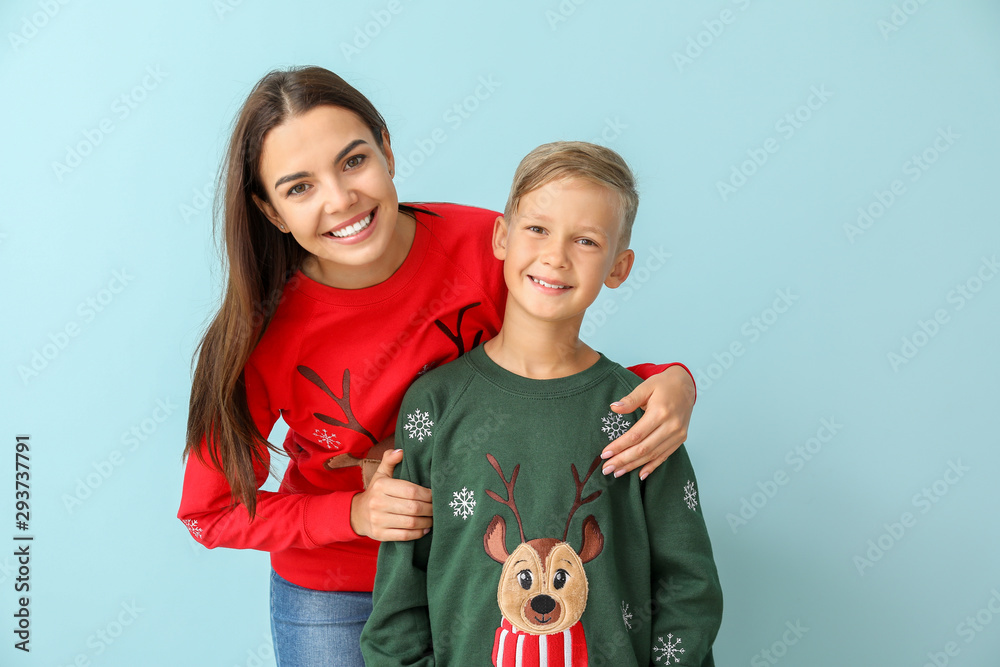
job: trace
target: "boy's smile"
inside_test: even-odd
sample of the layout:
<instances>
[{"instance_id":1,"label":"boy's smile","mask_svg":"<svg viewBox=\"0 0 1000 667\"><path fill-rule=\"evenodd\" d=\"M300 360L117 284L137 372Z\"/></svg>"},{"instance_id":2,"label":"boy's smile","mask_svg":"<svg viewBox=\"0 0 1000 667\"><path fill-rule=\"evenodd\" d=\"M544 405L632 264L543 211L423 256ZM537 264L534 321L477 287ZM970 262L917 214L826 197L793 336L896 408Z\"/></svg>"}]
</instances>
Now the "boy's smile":
<instances>
[{"instance_id":1,"label":"boy's smile","mask_svg":"<svg viewBox=\"0 0 1000 667\"><path fill-rule=\"evenodd\" d=\"M517 210L509 221L498 217L494 232L494 255L504 260L504 277L509 290L508 304L534 319L554 322L582 320L587 307L596 299L602 286L616 287L625 279L632 263L632 251L618 249L623 217L616 197L609 188L581 178L564 178L549 182L523 196Z\"/></svg>"}]
</instances>

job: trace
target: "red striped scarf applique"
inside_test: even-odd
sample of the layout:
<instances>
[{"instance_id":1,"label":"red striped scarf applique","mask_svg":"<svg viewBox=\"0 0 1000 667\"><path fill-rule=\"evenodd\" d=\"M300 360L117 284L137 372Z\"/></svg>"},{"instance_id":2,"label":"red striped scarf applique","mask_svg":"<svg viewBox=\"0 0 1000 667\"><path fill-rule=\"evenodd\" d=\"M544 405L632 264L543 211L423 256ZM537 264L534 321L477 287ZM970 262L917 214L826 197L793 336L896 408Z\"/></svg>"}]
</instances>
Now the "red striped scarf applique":
<instances>
[{"instance_id":1,"label":"red striped scarf applique","mask_svg":"<svg viewBox=\"0 0 1000 667\"><path fill-rule=\"evenodd\" d=\"M494 667L587 667L588 662L587 646L583 627L580 621L562 632L545 635L537 635L523 632L513 627L507 619L503 617L501 625L496 631L492 658Z\"/></svg>"}]
</instances>

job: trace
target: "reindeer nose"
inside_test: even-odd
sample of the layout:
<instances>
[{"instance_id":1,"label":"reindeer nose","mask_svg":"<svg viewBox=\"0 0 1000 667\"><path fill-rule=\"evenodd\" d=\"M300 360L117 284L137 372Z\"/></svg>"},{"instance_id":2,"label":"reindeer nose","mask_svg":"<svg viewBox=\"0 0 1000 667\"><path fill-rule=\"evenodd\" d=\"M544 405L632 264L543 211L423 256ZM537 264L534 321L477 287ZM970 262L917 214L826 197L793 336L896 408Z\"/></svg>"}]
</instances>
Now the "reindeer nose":
<instances>
[{"instance_id":1,"label":"reindeer nose","mask_svg":"<svg viewBox=\"0 0 1000 667\"><path fill-rule=\"evenodd\" d=\"M540 614L547 614L553 611L556 605L555 599L547 595L539 595L532 599L530 606L533 611Z\"/></svg>"}]
</instances>

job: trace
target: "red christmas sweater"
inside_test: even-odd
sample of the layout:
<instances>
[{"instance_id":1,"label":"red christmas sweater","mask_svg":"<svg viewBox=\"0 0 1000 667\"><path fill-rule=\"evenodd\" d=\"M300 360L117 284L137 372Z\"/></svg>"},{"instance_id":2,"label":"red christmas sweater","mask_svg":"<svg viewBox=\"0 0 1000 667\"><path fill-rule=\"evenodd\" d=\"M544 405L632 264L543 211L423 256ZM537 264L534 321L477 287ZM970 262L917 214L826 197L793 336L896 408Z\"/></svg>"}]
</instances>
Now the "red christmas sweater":
<instances>
[{"instance_id":1,"label":"red christmas sweater","mask_svg":"<svg viewBox=\"0 0 1000 667\"><path fill-rule=\"evenodd\" d=\"M278 492L258 491L257 516L251 521L243 505L232 506L230 488L224 476L192 455L187 460L179 517L195 539L207 547L249 548L270 551L273 570L288 581L313 590L372 591L379 542L357 535L350 526L351 498L364 489L359 465L329 469L326 460L345 453L361 459L373 444L394 434L398 411L406 389L422 373L454 359L495 335L500 327L506 296L501 263L492 254L491 236L497 212L451 204L420 205L435 215L418 212L414 243L402 264L388 280L365 289L343 290L317 283L299 272L288 281L272 320L244 368L247 402L258 431L267 436L280 415L289 427L283 446L289 460ZM644 363L631 369L645 379L667 367ZM256 471L258 488L264 484L269 468L261 465Z\"/></svg>"}]
</instances>

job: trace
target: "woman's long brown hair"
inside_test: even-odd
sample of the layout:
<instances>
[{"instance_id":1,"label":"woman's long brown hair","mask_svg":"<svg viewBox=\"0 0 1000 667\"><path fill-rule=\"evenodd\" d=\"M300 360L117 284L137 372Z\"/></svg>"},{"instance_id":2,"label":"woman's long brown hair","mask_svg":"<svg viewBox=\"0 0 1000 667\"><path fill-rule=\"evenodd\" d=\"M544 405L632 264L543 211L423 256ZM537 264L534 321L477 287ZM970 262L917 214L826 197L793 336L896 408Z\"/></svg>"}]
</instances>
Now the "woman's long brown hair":
<instances>
[{"instance_id":1,"label":"woman's long brown hair","mask_svg":"<svg viewBox=\"0 0 1000 667\"><path fill-rule=\"evenodd\" d=\"M190 401L184 457L194 453L201 461L222 472L230 485L233 502L244 504L252 519L256 514L257 488L254 464L266 465L267 448L278 451L256 427L248 407L243 369L279 304L284 287L308 254L290 235L281 233L270 223L253 201L253 194L265 201L269 200L259 177L259 166L265 134L289 118L321 105L334 105L355 112L371 130L378 147L383 150L383 131L388 136L383 118L367 98L334 73L316 66L270 72L254 87L238 115L219 178L215 214L215 231L221 240L228 276L222 303L195 352L196 364ZM200 446L206 437L209 447Z\"/></svg>"}]
</instances>

